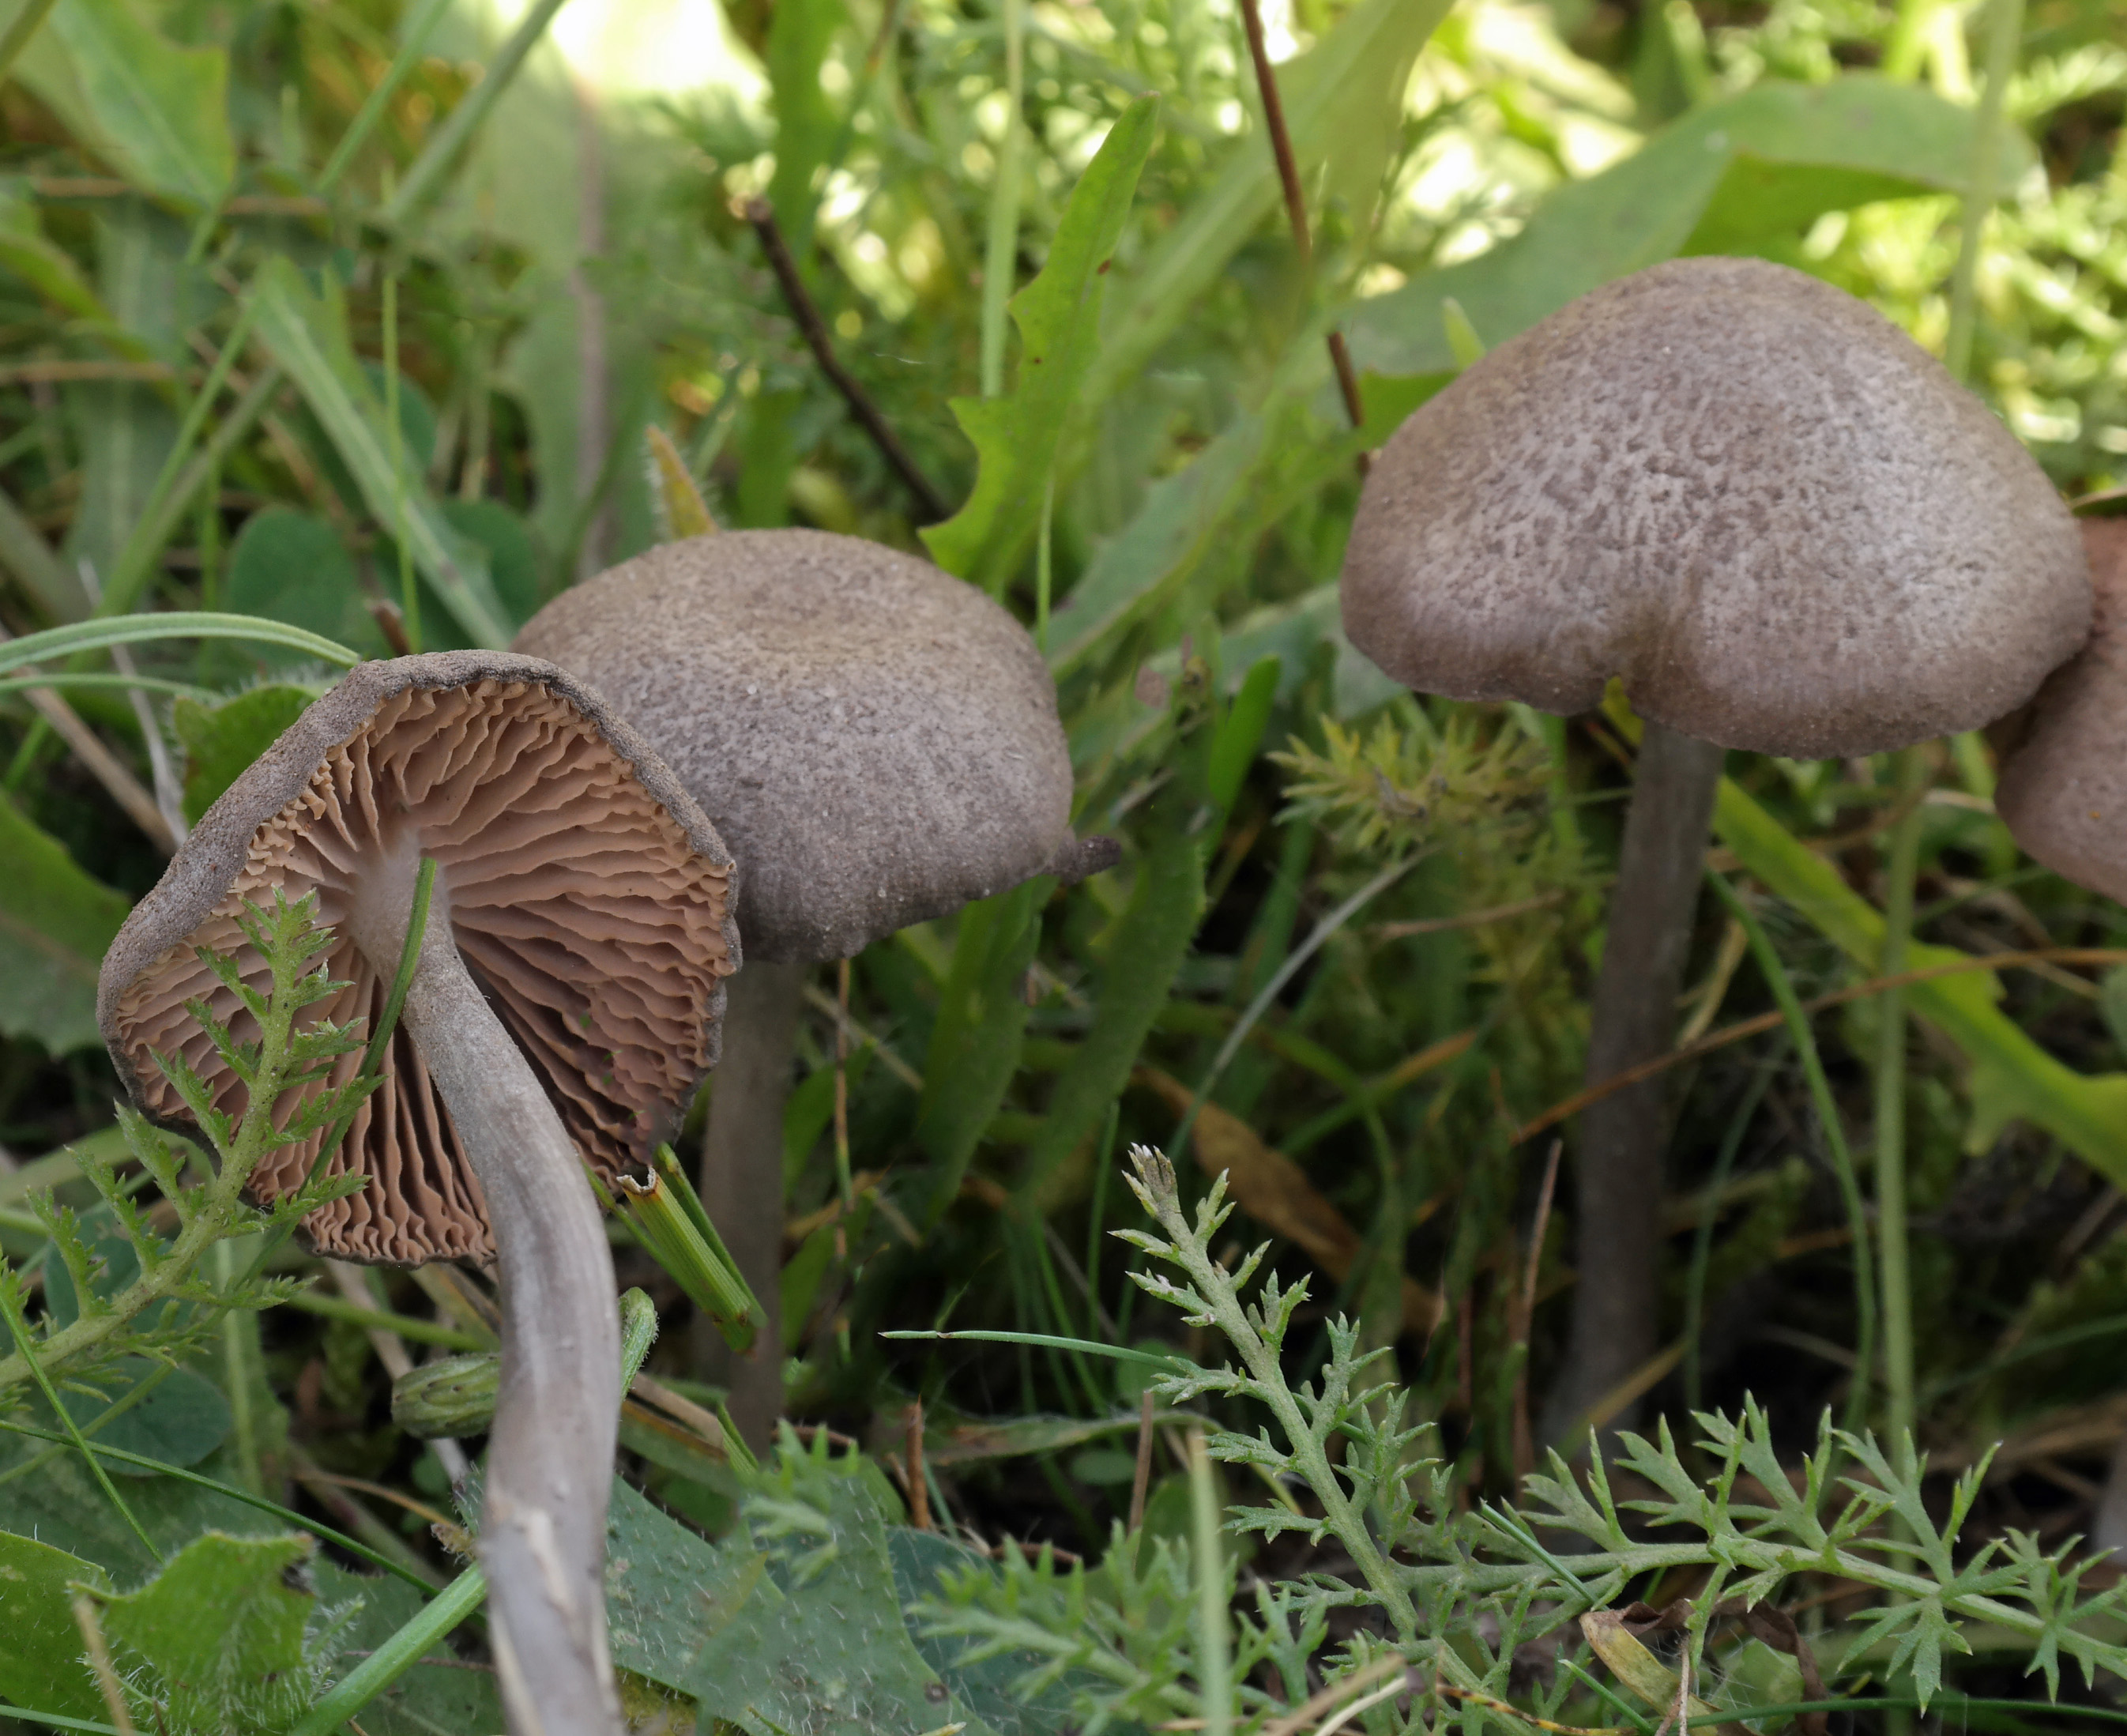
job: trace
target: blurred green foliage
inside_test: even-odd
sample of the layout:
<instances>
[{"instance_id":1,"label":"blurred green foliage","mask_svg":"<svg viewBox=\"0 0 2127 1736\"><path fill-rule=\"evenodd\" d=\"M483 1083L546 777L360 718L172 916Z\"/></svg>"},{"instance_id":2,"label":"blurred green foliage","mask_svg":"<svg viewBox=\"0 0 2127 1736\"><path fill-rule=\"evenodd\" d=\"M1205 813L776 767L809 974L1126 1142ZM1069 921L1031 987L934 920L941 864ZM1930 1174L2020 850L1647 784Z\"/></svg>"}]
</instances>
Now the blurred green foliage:
<instances>
[{"instance_id":1,"label":"blurred green foliage","mask_svg":"<svg viewBox=\"0 0 2127 1736\"><path fill-rule=\"evenodd\" d=\"M362 650L500 643L546 598L658 534L646 431L660 431L720 524L815 525L922 550L998 595L1040 633L1071 739L1078 829L1117 837L1121 865L1067 891L1040 881L878 944L855 962L848 1112L856 1203L835 1187L831 984L811 1002L786 1131L793 1411L892 1457L920 1398L939 1523L1101 1553L1131 1495L1120 1463L1147 1371L1060 1344L881 1340L883 1329L974 1326L1210 1354L1199 1330L1136 1311L1116 1165L1130 1141L1172 1145L1192 1190L1210 1148L1154 1078L1214 1107L1242 1218L1291 1278L1334 1245L1285 1341L1296 1380L1329 1361L1334 1313L1390 1357L1462 1500L1505 1491L1531 1462L1527 1416L1552 1378L1570 1296L1570 1172L1539 1219L1546 1139L1518 1137L1575 1091L1627 757L1614 725L1401 695L1342 638L1334 588L1365 451L1470 360L1603 280L1683 252L1763 254L1862 295L1939 353L1973 155L1982 10L1948 1L1292 0L1267 20L1314 235L1305 260L1288 233L1237 8L1223 0L707 0L530 14L363 0L59 0L0 84L0 612L13 634L114 610L239 609L312 629ZM2110 1349L2127 1326L2116 1126L2123 978L2050 963L1916 993L1910 1113L1922 1437L1946 1467L2008 1440L1973 1496L1980 1528L2087 1531L2127 1413ZM2033 0L2006 99L2003 193L1979 249L1973 383L2071 496L2127 481L2127 60L2115 0ZM1791 1461L1853 1377L1845 1220L1794 1057L1775 1033L1711 1049L1679 1070L1667 1198L1670 1363L1648 1402L1757 1400ZM94 1179L152 1193L108 1134L116 1084L94 1042L92 988L102 946L165 860L140 818L19 690L0 700L0 1243L57 1320L69 1284L31 1193L110 1229ZM432 1572L448 1462L391 1423L388 1376L362 1323L289 1308L181 1360L230 1415L203 1459ZM1805 998L1862 981L1878 942L1889 767L1736 757L1721 840ZM233 641L138 647L141 671L208 690L205 700L75 689L68 703L163 814L192 820L330 674ZM1991 813L1991 752L1978 736L1948 744L1924 807L1916 960L2127 942L2120 912L2025 863ZM130 1591L144 1563L75 1460L0 1463L0 1522L75 1550ZM626 1470L679 1520L724 1534L746 1493L680 1412L629 1409ZM958 516L933 525L810 353L741 207L766 197L839 358ZM1770 1003L1732 925L1707 905L1679 1024L1694 1038ZM1873 1003L1822 1015L1817 1036L1865 1169ZM421 1274L374 1291L407 1326L480 1335L480 1281ZM157 1477L127 1496L165 1552L244 1514ZM493 1716L429 1683L366 1729ZM865 1583L927 1583L860 1520ZM670 1330L651 1369L699 1416L684 1331ZM878 1634L911 1681L951 1668L928 1639ZM1348 337L1365 423L1352 429L1322 340ZM116 1230L75 1250L108 1289L123 1260ZM1149 1511L1187 1508L1164 1441ZM125 1412L176 1460L178 1411ZM655 1270L623 1251L623 1277L685 1311ZM1978 1692L2005 1667L1985 1650L1949 1673ZM1144 1563L1145 1620L1185 1623ZM689 1681L678 1664L637 1682L647 1707ZM83 1427L130 1388L78 1393Z\"/></svg>"}]
</instances>

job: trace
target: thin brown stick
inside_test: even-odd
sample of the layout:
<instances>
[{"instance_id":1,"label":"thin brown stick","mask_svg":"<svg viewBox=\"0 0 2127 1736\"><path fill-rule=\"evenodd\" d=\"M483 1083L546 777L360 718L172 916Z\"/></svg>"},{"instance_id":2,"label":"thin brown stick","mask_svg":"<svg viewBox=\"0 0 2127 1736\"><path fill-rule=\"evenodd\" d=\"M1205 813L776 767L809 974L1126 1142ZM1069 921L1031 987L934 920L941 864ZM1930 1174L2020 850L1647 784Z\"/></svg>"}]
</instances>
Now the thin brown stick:
<instances>
[{"instance_id":1,"label":"thin brown stick","mask_svg":"<svg viewBox=\"0 0 2127 1736\"><path fill-rule=\"evenodd\" d=\"M930 521L940 521L951 515L951 509L917 464L876 406L835 355L827 330L800 276L769 201L757 197L746 202L741 215L755 230L786 301L815 360L888 462L917 500Z\"/></svg>"},{"instance_id":2,"label":"thin brown stick","mask_svg":"<svg viewBox=\"0 0 2127 1736\"><path fill-rule=\"evenodd\" d=\"M1436 1678L1433 1686L1435 1693L1478 1705L1502 1716L1556 1736L1629 1736L1629 1727L1585 1727L1566 1724L1535 1716L1494 1696Z\"/></svg>"},{"instance_id":3,"label":"thin brown stick","mask_svg":"<svg viewBox=\"0 0 2127 1736\"><path fill-rule=\"evenodd\" d=\"M1244 27L1290 225L1304 273L1311 272L1313 259L1312 237L1299 171L1274 72L1269 57L1258 0L1240 0ZM1345 339L1340 330L1332 330L1325 339L1347 414L1354 429L1363 425L1364 412L1356 373ZM1367 470L1367 458L1362 453L1358 462L1362 477Z\"/></svg>"},{"instance_id":4,"label":"thin brown stick","mask_svg":"<svg viewBox=\"0 0 2127 1736\"><path fill-rule=\"evenodd\" d=\"M1449 917L1388 922L1372 925L1367 931L1371 938L1382 942L1461 930L1534 913L1566 901L1568 893L1561 889L1510 903Z\"/></svg>"},{"instance_id":5,"label":"thin brown stick","mask_svg":"<svg viewBox=\"0 0 2127 1736\"><path fill-rule=\"evenodd\" d=\"M2127 963L2127 949L2058 947L1991 954L1869 979L1803 1003L1803 1011L1810 1014L1907 985L1955 975L2045 963L2107 965ZM1697 1041L1611 1076L1564 1100L1513 1130L1511 1141L1517 1144L1565 1121L1594 1102L1714 1051L1781 1026L1784 1016L1776 1010L1728 1025Z\"/></svg>"},{"instance_id":6,"label":"thin brown stick","mask_svg":"<svg viewBox=\"0 0 2127 1736\"><path fill-rule=\"evenodd\" d=\"M919 1397L912 1405L905 1439L906 1480L909 1493L911 1523L918 1530L932 1530L934 1527L930 1512L923 1444L924 1430L922 1404Z\"/></svg>"},{"instance_id":7,"label":"thin brown stick","mask_svg":"<svg viewBox=\"0 0 2127 1736\"><path fill-rule=\"evenodd\" d=\"M115 1728L125 1736L135 1736L135 1730L93 1602L87 1593L77 1593L72 1600L72 1608L97 1680Z\"/></svg>"},{"instance_id":8,"label":"thin brown stick","mask_svg":"<svg viewBox=\"0 0 2127 1736\"><path fill-rule=\"evenodd\" d=\"M1332 329L1325 339L1348 419L1354 429L1362 426L1366 417L1357 374L1342 330ZM1367 455L1362 453L1359 462L1362 476L1370 464Z\"/></svg>"},{"instance_id":9,"label":"thin brown stick","mask_svg":"<svg viewBox=\"0 0 2127 1736\"><path fill-rule=\"evenodd\" d=\"M1312 265L1311 233L1296 161L1283 111L1281 100L1269 56L1258 0L1240 0L1244 23L1289 221L1303 268Z\"/></svg>"},{"instance_id":10,"label":"thin brown stick","mask_svg":"<svg viewBox=\"0 0 2127 1736\"><path fill-rule=\"evenodd\" d=\"M1138 1533L1143 1523L1149 1489L1154 1439L1154 1399L1149 1387L1142 1395L1128 1529L1132 1534Z\"/></svg>"}]
</instances>

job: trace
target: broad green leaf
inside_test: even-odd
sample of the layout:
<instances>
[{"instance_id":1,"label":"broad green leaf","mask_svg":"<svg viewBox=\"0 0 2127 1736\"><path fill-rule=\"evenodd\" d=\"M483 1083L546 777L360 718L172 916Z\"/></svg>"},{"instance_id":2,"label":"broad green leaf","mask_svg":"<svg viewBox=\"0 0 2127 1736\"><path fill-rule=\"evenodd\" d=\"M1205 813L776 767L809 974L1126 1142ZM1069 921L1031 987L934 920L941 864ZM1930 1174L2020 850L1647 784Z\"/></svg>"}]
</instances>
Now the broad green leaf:
<instances>
[{"instance_id":1,"label":"broad green leaf","mask_svg":"<svg viewBox=\"0 0 2127 1736\"><path fill-rule=\"evenodd\" d=\"M502 1730L505 1723L494 1676L487 1671L466 1668L448 1646L439 1644L360 1710L358 1722L368 1736L434 1736L438 1730L474 1735ZM333 1610L360 1601L344 1626L334 1630L333 1677L343 1677L411 1620L424 1604L420 1592L399 1578L358 1575L321 1556L310 1564L320 1607Z\"/></svg>"},{"instance_id":2,"label":"broad green leaf","mask_svg":"<svg viewBox=\"0 0 2127 1736\"><path fill-rule=\"evenodd\" d=\"M135 1583L153 1564L70 1446L53 1450L46 1442L0 1431L0 1507L8 1526L95 1562L122 1583ZM124 1492L126 1503L166 1558L208 1529L241 1537L279 1534L283 1522L220 1492L170 1477L154 1477L127 1483ZM191 1468L203 1476L233 1483L241 1476L233 1444L226 1444ZM35 1459L35 1468L23 1472L24 1463Z\"/></svg>"},{"instance_id":3,"label":"broad green leaf","mask_svg":"<svg viewBox=\"0 0 2127 1736\"><path fill-rule=\"evenodd\" d=\"M224 603L230 611L287 623L339 642L372 657L390 656L388 647L368 609L354 563L338 531L322 517L290 507L274 505L249 516L230 551ZM233 645L224 649L223 657L272 666L295 666L307 660L292 648Z\"/></svg>"},{"instance_id":4,"label":"broad green leaf","mask_svg":"<svg viewBox=\"0 0 2127 1736\"><path fill-rule=\"evenodd\" d=\"M507 621L519 628L537 611L542 600L538 562L531 533L524 519L499 500L452 499L443 502L442 511L454 530L486 553L491 583Z\"/></svg>"},{"instance_id":5,"label":"broad green leaf","mask_svg":"<svg viewBox=\"0 0 2127 1736\"><path fill-rule=\"evenodd\" d=\"M91 878L75 864L62 844L34 824L6 793L0 791L0 860L7 867L0 880L0 1035L34 1039L55 1055L96 1043L95 999L100 960L130 906L123 895Z\"/></svg>"},{"instance_id":6,"label":"broad green leaf","mask_svg":"<svg viewBox=\"0 0 2127 1736\"><path fill-rule=\"evenodd\" d=\"M1057 1081L1025 1161L1017 1193L1022 1202L1035 1202L1078 1145L1092 1135L1110 1104L1118 1098L1193 941L1203 902L1202 840L1187 828L1188 813L1173 812L1174 803L1158 802L1163 829L1139 860L1130 901L1109 939L1100 975L1093 1026Z\"/></svg>"},{"instance_id":7,"label":"broad green leaf","mask_svg":"<svg viewBox=\"0 0 2127 1736\"><path fill-rule=\"evenodd\" d=\"M901 1615L883 1513L866 1479L803 1457L774 1492L779 1514L804 1515L809 1523L777 1525L750 1501L746 1531L766 1561L742 1598L718 1600L698 1619L708 1634L683 1686L699 1700L704 1716L725 1719L753 1736L803 1731L808 1736L905 1736L964 1721L969 1736L991 1736L986 1725L953 1703L949 1689L917 1651Z\"/></svg>"},{"instance_id":8,"label":"broad green leaf","mask_svg":"<svg viewBox=\"0 0 2127 1736\"><path fill-rule=\"evenodd\" d=\"M1449 8L1447 0L1362 0L1309 51L1280 67L1278 75L1286 119L1300 173L1310 180L1326 165L1333 190L1370 199L1401 114L1403 99L1414 59ZM1258 130L1236 142L1225 167L1163 237L1115 299L1099 358L1087 382L1087 396L1097 404L1137 373L1258 227L1277 211L1281 193L1272 151Z\"/></svg>"},{"instance_id":9,"label":"broad green leaf","mask_svg":"<svg viewBox=\"0 0 2127 1736\"><path fill-rule=\"evenodd\" d=\"M84 1656L84 1639L72 1608L73 1585L107 1590L109 1579L97 1565L45 1543L0 1531L0 1700L70 1717L102 1722L107 1716L104 1701Z\"/></svg>"},{"instance_id":10,"label":"broad green leaf","mask_svg":"<svg viewBox=\"0 0 2127 1736\"><path fill-rule=\"evenodd\" d=\"M1496 346L1599 285L1681 254L1760 252L1793 240L1820 214L1884 198L1962 190L1971 159L1972 112L1921 88L1852 75L1820 87L1769 83L1700 110L1658 133L1637 154L1590 179L1561 186L1542 203L1518 235L1473 259L1419 274L1400 289L1355 306L1346 325L1356 361L1384 375L1409 376L1450 372L1458 366L1442 316L1445 302L1457 301L1482 342Z\"/></svg>"},{"instance_id":11,"label":"broad green leaf","mask_svg":"<svg viewBox=\"0 0 2127 1736\"><path fill-rule=\"evenodd\" d=\"M743 1602L766 1563L741 1536L719 1547L659 1510L623 1479L613 1482L609 1506L606 1575L608 1626L614 1662L666 1687L688 1691L688 1681L707 1625Z\"/></svg>"},{"instance_id":12,"label":"broad green leaf","mask_svg":"<svg viewBox=\"0 0 2127 1736\"><path fill-rule=\"evenodd\" d=\"M2081 1075L2042 1049L1997 1008L2001 984L1992 973L1975 971L1912 984L1906 992L1911 1012L1937 1027L1962 1050L1971 1068L1967 1080L1973 1112L1967 1145L1983 1150L2011 1120L2025 1120L2056 1136L2115 1183L2127 1183L2127 1074ZM1884 933L1883 914L1846 884L1832 864L1798 842L1739 786L1724 778L1717 794L1713 828L1745 866L1866 970L1876 968ZM1911 969L1958 962L1968 956L1953 949L1916 945L1910 950Z\"/></svg>"},{"instance_id":13,"label":"broad green leaf","mask_svg":"<svg viewBox=\"0 0 2127 1736\"><path fill-rule=\"evenodd\" d=\"M181 1368L161 1374L146 1396L94 1431L97 1443L187 1468L197 1464L219 1447L230 1433L232 1420L229 1403L217 1387L198 1374ZM62 1400L75 1422L86 1430L106 1411L159 1371L161 1365L141 1357L126 1357L94 1379L95 1392L71 1388L63 1391ZM156 1472L112 1460L105 1465L111 1474L139 1478L156 1476Z\"/></svg>"},{"instance_id":14,"label":"broad green leaf","mask_svg":"<svg viewBox=\"0 0 2127 1736\"><path fill-rule=\"evenodd\" d=\"M1098 348L1106 277L1157 127L1158 99L1147 97L1131 104L1119 118L1070 197L1042 270L1008 304L1022 339L1015 391L1002 399L955 399L955 415L978 451L979 468L974 490L959 515L922 533L934 559L944 568L996 591L1006 581L1035 534L1063 431Z\"/></svg>"},{"instance_id":15,"label":"broad green leaf","mask_svg":"<svg viewBox=\"0 0 2127 1736\"><path fill-rule=\"evenodd\" d=\"M195 824L216 800L279 736L317 695L311 689L286 683L268 683L246 690L213 707L181 697L172 712L172 729L185 754L183 808L188 822Z\"/></svg>"},{"instance_id":16,"label":"broad green leaf","mask_svg":"<svg viewBox=\"0 0 2127 1736\"><path fill-rule=\"evenodd\" d=\"M135 1708L135 1719L153 1728L266 1734L284 1729L307 1709L311 1677L304 1654L305 1629L316 1604L314 1594L299 1587L298 1571L316 1547L308 1536L238 1537L211 1530L186 1546L140 1591L104 1600L100 1617L114 1660Z\"/></svg>"},{"instance_id":17,"label":"broad green leaf","mask_svg":"<svg viewBox=\"0 0 2127 1736\"><path fill-rule=\"evenodd\" d=\"M1056 884L1051 877L1040 876L1018 887L967 906L960 914L951 969L943 989L924 1064L925 1084L916 1132L936 1168L929 1209L935 1220L953 1200L983 1131L1002 1102L1019 1063L1028 1010L1022 987L1040 934L1040 913Z\"/></svg>"},{"instance_id":18,"label":"broad green leaf","mask_svg":"<svg viewBox=\"0 0 2127 1736\"><path fill-rule=\"evenodd\" d=\"M64 74L39 76L52 58L49 54L26 58L24 71L73 128L126 179L144 191L200 208L218 205L235 176L235 151L228 118L229 56L221 47L179 47L149 26L126 0L59 0L46 26L47 33L64 50Z\"/></svg>"},{"instance_id":19,"label":"broad green leaf","mask_svg":"<svg viewBox=\"0 0 2127 1736\"><path fill-rule=\"evenodd\" d=\"M403 529L416 567L475 645L498 648L507 644L513 630L493 587L485 552L451 525L402 451L400 468L394 472L383 404L349 344L343 303L336 293L314 294L295 265L283 255L271 260L253 281L259 339L294 380L354 478L377 524L393 535Z\"/></svg>"}]
</instances>

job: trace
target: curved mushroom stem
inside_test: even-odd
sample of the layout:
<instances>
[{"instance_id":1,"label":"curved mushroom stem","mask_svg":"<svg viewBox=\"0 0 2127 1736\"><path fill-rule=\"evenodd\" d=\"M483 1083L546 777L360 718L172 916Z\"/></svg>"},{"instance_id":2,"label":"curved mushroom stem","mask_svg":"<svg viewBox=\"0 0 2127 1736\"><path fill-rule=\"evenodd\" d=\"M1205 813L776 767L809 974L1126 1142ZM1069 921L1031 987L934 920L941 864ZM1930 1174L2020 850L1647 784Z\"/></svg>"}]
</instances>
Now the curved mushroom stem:
<instances>
[{"instance_id":1,"label":"curved mushroom stem","mask_svg":"<svg viewBox=\"0 0 2127 1736\"><path fill-rule=\"evenodd\" d=\"M419 965L401 1017L446 1105L483 1193L499 1255L503 1321L500 1395L490 1433L480 1551L488 1579L498 1679L512 1736L619 1736L623 1726L606 1639L603 1570L607 1512L619 1407L619 1331L611 1255L578 1155L533 1070L466 970L451 935L446 888L439 874ZM405 932L411 871L367 887L349 913L349 935L372 961L396 960Z\"/></svg>"},{"instance_id":2,"label":"curved mushroom stem","mask_svg":"<svg viewBox=\"0 0 2127 1736\"><path fill-rule=\"evenodd\" d=\"M1708 830L1724 752L1647 721L1644 727L1592 1011L1585 1078L1592 1085L1667 1051L1674 1039L1678 997L1702 880ZM1658 1324L1662 1162L1668 1134L1665 1081L1656 1078L1594 1103L1581 1115L1576 1196L1577 1279L1568 1355L1547 1406L1544 1433L1563 1447L1581 1417L1655 1355ZM1604 1433L1631 1426L1637 1402L1627 1404L1604 1425Z\"/></svg>"},{"instance_id":3,"label":"curved mushroom stem","mask_svg":"<svg viewBox=\"0 0 2127 1736\"><path fill-rule=\"evenodd\" d=\"M699 1359L728 1387L730 1411L742 1438L757 1455L771 1445L784 1399L780 1283L783 1223L783 1123L808 965L756 960L727 979L722 1057L713 1076L700 1189L703 1205L762 1307L759 1334L750 1354L737 1356L709 1329L696 1340Z\"/></svg>"}]
</instances>

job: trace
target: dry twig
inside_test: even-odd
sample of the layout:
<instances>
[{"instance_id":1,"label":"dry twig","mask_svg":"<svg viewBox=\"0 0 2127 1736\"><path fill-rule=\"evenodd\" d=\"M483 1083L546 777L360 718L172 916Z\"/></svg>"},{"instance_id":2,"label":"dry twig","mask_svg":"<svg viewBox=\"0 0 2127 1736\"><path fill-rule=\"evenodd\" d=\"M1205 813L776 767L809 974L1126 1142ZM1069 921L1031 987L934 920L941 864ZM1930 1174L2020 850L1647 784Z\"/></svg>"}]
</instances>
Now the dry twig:
<instances>
[{"instance_id":1,"label":"dry twig","mask_svg":"<svg viewBox=\"0 0 2127 1736\"><path fill-rule=\"evenodd\" d=\"M768 263L813 358L889 465L918 500L929 521L941 521L951 515L951 509L920 468L869 395L836 357L827 330L803 281L769 201L756 197L745 203L741 214L759 237Z\"/></svg>"}]
</instances>

